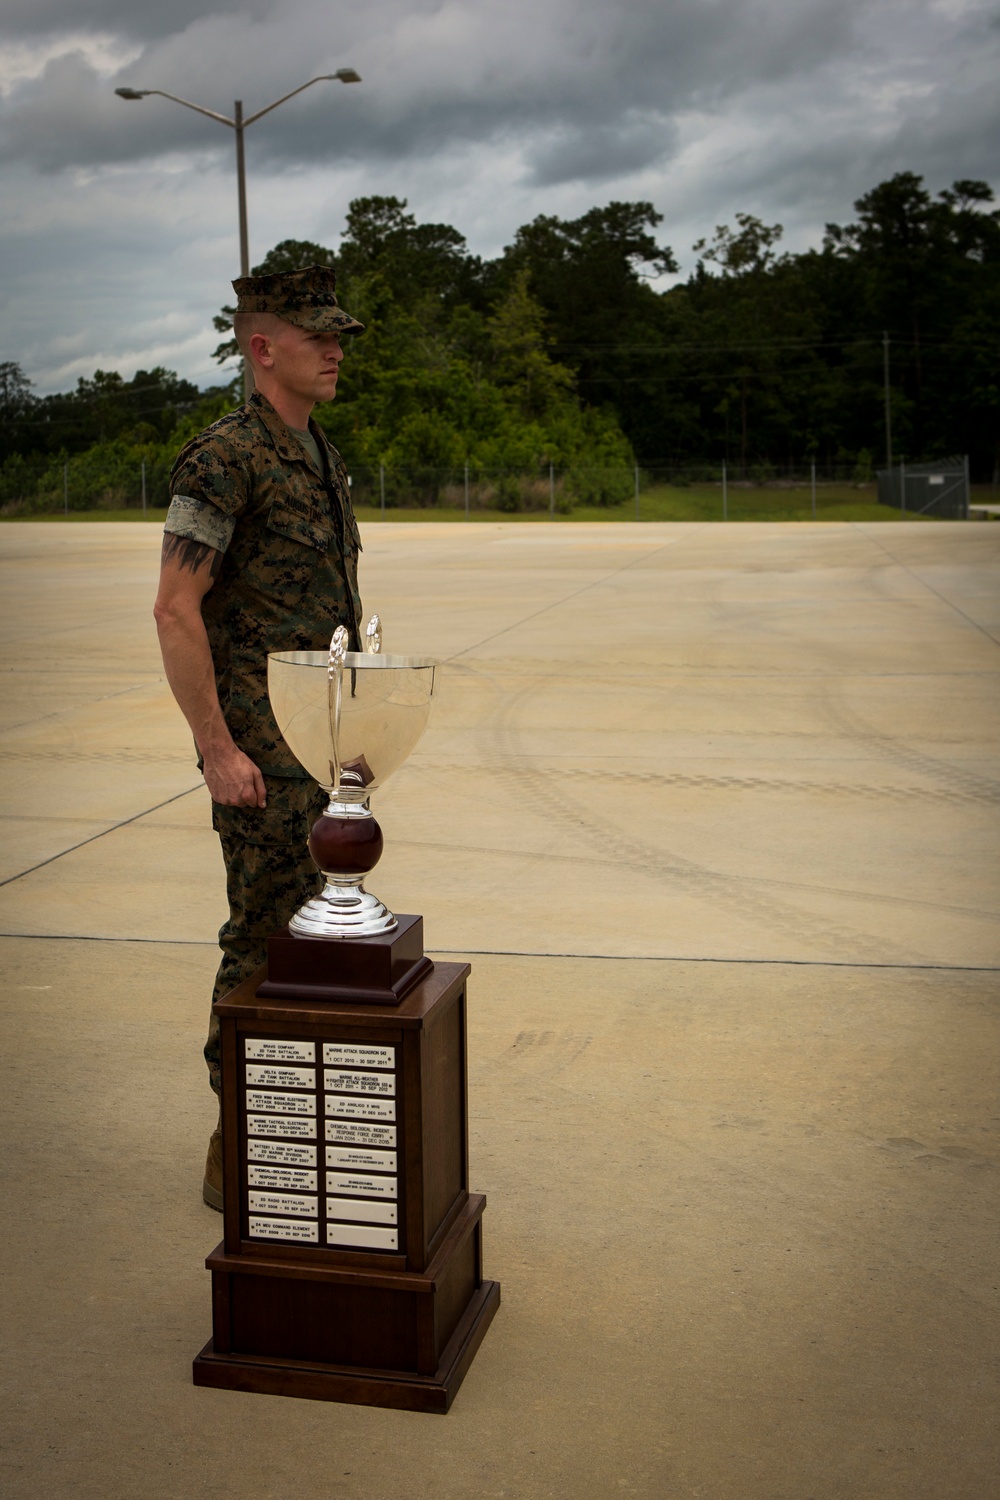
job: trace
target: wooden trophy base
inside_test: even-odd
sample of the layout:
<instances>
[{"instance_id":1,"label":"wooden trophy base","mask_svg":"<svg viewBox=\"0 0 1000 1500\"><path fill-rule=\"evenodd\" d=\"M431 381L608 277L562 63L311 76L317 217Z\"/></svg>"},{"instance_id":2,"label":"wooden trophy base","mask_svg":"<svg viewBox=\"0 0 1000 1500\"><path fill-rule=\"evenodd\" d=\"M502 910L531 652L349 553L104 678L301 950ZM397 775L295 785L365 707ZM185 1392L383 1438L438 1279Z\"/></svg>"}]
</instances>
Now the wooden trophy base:
<instances>
[{"instance_id":1,"label":"wooden trophy base","mask_svg":"<svg viewBox=\"0 0 1000 1500\"><path fill-rule=\"evenodd\" d=\"M481 1222L486 1199L468 1191L466 1100L466 964L432 963L422 955L422 919L404 916L389 938L325 941L278 934L270 940L269 964L218 1002L223 1077L224 1240L206 1260L213 1286L213 1337L193 1361L195 1385L435 1413L447 1412L500 1303L500 1285L482 1276Z\"/></svg>"},{"instance_id":2,"label":"wooden trophy base","mask_svg":"<svg viewBox=\"0 0 1000 1500\"><path fill-rule=\"evenodd\" d=\"M486 1199L476 1194L426 1273L390 1274L299 1266L294 1279L280 1263L259 1261L250 1267L225 1252L222 1245L208 1258L216 1299L216 1334L193 1361L194 1384L218 1388L442 1414L447 1412L500 1303L500 1285L479 1276L479 1222ZM235 1341L240 1352L226 1352L216 1347L221 1332Z\"/></svg>"},{"instance_id":3,"label":"wooden trophy base","mask_svg":"<svg viewBox=\"0 0 1000 1500\"><path fill-rule=\"evenodd\" d=\"M216 1355L211 1339L194 1361L194 1384L216 1388L446 1415L499 1304L499 1283L485 1280L469 1309L474 1316L449 1345L434 1376L424 1377L398 1372L362 1371L356 1368L339 1368L324 1363L310 1364L250 1357Z\"/></svg>"},{"instance_id":4,"label":"wooden trophy base","mask_svg":"<svg viewBox=\"0 0 1000 1500\"><path fill-rule=\"evenodd\" d=\"M312 998L322 1000L348 1000L354 1003L397 1005L431 969L431 961L424 955L422 916L400 915L396 929L388 934L356 939L316 938L292 935L287 927L268 939L268 975L256 993L267 998Z\"/></svg>"}]
</instances>

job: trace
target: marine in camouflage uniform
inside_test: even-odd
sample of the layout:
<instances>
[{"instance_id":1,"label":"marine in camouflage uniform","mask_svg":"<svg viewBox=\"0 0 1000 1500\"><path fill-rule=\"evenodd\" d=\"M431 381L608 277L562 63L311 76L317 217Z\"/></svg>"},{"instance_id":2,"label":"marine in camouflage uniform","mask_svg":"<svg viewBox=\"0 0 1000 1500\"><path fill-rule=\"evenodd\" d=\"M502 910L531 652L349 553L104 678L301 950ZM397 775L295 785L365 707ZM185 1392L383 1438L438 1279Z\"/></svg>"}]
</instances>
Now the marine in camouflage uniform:
<instances>
[{"instance_id":1,"label":"marine in camouflage uniform","mask_svg":"<svg viewBox=\"0 0 1000 1500\"><path fill-rule=\"evenodd\" d=\"M213 1002L265 962L267 937L285 924L298 906L322 889L323 881L306 848L307 831L328 800L284 744L272 714L267 691L267 654L276 651L326 649L337 624L348 627L352 649L360 649L361 605L356 577L360 542L344 464L315 421L298 437L259 390L246 404L218 421L185 446L173 466L166 534L213 550L215 577L201 603L221 711L236 746L260 769L266 791L266 807L213 803L213 826L221 839L231 914L218 935L223 955L214 987ZM358 333L363 328L336 304L334 274L323 267L304 272L236 280L240 312L273 313L298 327ZM213 1016L205 1051L213 1089L220 1090L218 1025Z\"/></svg>"}]
</instances>

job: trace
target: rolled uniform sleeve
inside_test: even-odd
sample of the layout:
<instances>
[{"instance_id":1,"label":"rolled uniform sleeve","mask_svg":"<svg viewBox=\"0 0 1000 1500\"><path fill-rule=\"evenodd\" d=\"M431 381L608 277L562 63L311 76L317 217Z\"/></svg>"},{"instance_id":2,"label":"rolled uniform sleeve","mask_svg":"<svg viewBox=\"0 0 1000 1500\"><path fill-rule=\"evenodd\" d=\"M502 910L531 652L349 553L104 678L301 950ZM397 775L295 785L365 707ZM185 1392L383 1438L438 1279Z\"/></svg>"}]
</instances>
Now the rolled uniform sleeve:
<instances>
[{"instance_id":1,"label":"rolled uniform sleeve","mask_svg":"<svg viewBox=\"0 0 1000 1500\"><path fill-rule=\"evenodd\" d=\"M237 517L224 514L215 504L182 495L175 495L172 499L166 516L165 531L209 546L221 553L225 553L232 539Z\"/></svg>"},{"instance_id":2,"label":"rolled uniform sleeve","mask_svg":"<svg viewBox=\"0 0 1000 1500\"><path fill-rule=\"evenodd\" d=\"M171 500L164 531L206 544L224 554L232 541L237 519L246 507L251 491L250 475L238 452L222 438L215 427L201 434L180 452L172 470L170 484Z\"/></svg>"}]
</instances>

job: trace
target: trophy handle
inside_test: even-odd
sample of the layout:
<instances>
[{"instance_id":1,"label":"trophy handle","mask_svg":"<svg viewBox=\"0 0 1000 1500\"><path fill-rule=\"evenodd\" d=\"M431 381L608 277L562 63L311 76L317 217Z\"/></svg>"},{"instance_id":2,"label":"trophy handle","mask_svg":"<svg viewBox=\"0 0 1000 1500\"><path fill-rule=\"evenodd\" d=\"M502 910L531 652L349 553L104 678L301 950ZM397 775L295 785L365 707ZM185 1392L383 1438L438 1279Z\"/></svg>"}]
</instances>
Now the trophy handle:
<instances>
[{"instance_id":1,"label":"trophy handle","mask_svg":"<svg viewBox=\"0 0 1000 1500\"><path fill-rule=\"evenodd\" d=\"M347 628L340 624L334 632L331 640L328 663L328 675L330 686L328 698L333 759L330 764L332 789L333 796L339 789L340 784L339 735L342 705L344 663L349 639Z\"/></svg>"},{"instance_id":2,"label":"trophy handle","mask_svg":"<svg viewBox=\"0 0 1000 1500\"><path fill-rule=\"evenodd\" d=\"M366 628L365 637L365 649L368 654L377 654L381 653L382 637L382 627L379 614L375 613L371 618Z\"/></svg>"}]
</instances>

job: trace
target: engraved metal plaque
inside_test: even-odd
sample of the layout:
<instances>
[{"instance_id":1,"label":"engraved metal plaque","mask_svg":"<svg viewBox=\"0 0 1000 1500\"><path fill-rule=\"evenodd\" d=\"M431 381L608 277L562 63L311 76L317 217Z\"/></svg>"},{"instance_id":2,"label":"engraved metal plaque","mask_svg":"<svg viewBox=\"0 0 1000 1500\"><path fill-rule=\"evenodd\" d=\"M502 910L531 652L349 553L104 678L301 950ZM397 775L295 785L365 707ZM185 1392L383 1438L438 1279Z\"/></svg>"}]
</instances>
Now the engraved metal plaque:
<instances>
[{"instance_id":1,"label":"engraved metal plaque","mask_svg":"<svg viewBox=\"0 0 1000 1500\"><path fill-rule=\"evenodd\" d=\"M326 1095L326 1115L336 1115L352 1118L383 1120L395 1121L396 1117L396 1106L394 1100Z\"/></svg>"},{"instance_id":2,"label":"engraved metal plaque","mask_svg":"<svg viewBox=\"0 0 1000 1500\"><path fill-rule=\"evenodd\" d=\"M286 1089L315 1089L315 1069L262 1064L246 1063L246 1086Z\"/></svg>"},{"instance_id":3,"label":"engraved metal plaque","mask_svg":"<svg viewBox=\"0 0 1000 1500\"><path fill-rule=\"evenodd\" d=\"M370 1248L384 1250L396 1250L398 1246L398 1230L353 1224L327 1223L327 1233L326 1238L328 1244L359 1248Z\"/></svg>"},{"instance_id":4,"label":"engraved metal plaque","mask_svg":"<svg viewBox=\"0 0 1000 1500\"><path fill-rule=\"evenodd\" d=\"M379 1095L394 1096L396 1092L395 1076L368 1072L356 1072L324 1069L324 1088L328 1091L341 1091L353 1093L366 1093Z\"/></svg>"},{"instance_id":5,"label":"engraved metal plaque","mask_svg":"<svg viewBox=\"0 0 1000 1500\"><path fill-rule=\"evenodd\" d=\"M275 1038L257 1039L245 1038L245 1058L251 1059L267 1060L281 1062L316 1062L316 1044L311 1042L301 1042Z\"/></svg>"},{"instance_id":6,"label":"engraved metal plaque","mask_svg":"<svg viewBox=\"0 0 1000 1500\"><path fill-rule=\"evenodd\" d=\"M325 1122L325 1139L329 1142L336 1142L377 1147L395 1147L397 1136L395 1126L378 1125L361 1122L353 1123L328 1118Z\"/></svg>"},{"instance_id":7,"label":"engraved metal plaque","mask_svg":"<svg viewBox=\"0 0 1000 1500\"><path fill-rule=\"evenodd\" d=\"M316 1192L318 1188L318 1173L314 1170L310 1170L267 1165L250 1165L248 1169L248 1182L249 1186L301 1192Z\"/></svg>"},{"instance_id":8,"label":"engraved metal plaque","mask_svg":"<svg viewBox=\"0 0 1000 1500\"><path fill-rule=\"evenodd\" d=\"M395 1048L371 1045L331 1043L323 1043L323 1063L330 1065L352 1067L393 1068L395 1064Z\"/></svg>"},{"instance_id":9,"label":"engraved metal plaque","mask_svg":"<svg viewBox=\"0 0 1000 1500\"><path fill-rule=\"evenodd\" d=\"M261 1192L249 1192L249 1208L252 1213L275 1214L284 1214L316 1218L318 1209L318 1200L316 1196L297 1197Z\"/></svg>"},{"instance_id":10,"label":"engraved metal plaque","mask_svg":"<svg viewBox=\"0 0 1000 1500\"><path fill-rule=\"evenodd\" d=\"M247 1143L247 1161L304 1167L315 1167L317 1163L317 1147L251 1139Z\"/></svg>"},{"instance_id":11,"label":"engraved metal plaque","mask_svg":"<svg viewBox=\"0 0 1000 1500\"><path fill-rule=\"evenodd\" d=\"M357 1195L395 1199L397 1195L397 1177L380 1177L328 1171L326 1175L326 1194L338 1194ZM272 1212L279 1211L271 1208Z\"/></svg>"},{"instance_id":12,"label":"engraved metal plaque","mask_svg":"<svg viewBox=\"0 0 1000 1500\"><path fill-rule=\"evenodd\" d=\"M326 1166L355 1170L367 1170L394 1173L397 1169L397 1153L393 1151L381 1151L344 1147L326 1147Z\"/></svg>"},{"instance_id":13,"label":"engraved metal plaque","mask_svg":"<svg viewBox=\"0 0 1000 1500\"><path fill-rule=\"evenodd\" d=\"M294 1118L278 1118L271 1116L247 1115L247 1134L261 1137L291 1137L299 1139L316 1139L316 1119Z\"/></svg>"},{"instance_id":14,"label":"engraved metal plaque","mask_svg":"<svg viewBox=\"0 0 1000 1500\"><path fill-rule=\"evenodd\" d=\"M310 1243L319 1243L319 1225L315 1222L295 1222L256 1217L251 1217L249 1221L249 1233L251 1237Z\"/></svg>"},{"instance_id":15,"label":"engraved metal plaque","mask_svg":"<svg viewBox=\"0 0 1000 1500\"><path fill-rule=\"evenodd\" d=\"M247 1090L246 1105L248 1111L265 1111L305 1115L316 1115L316 1097L286 1093L267 1093Z\"/></svg>"}]
</instances>

